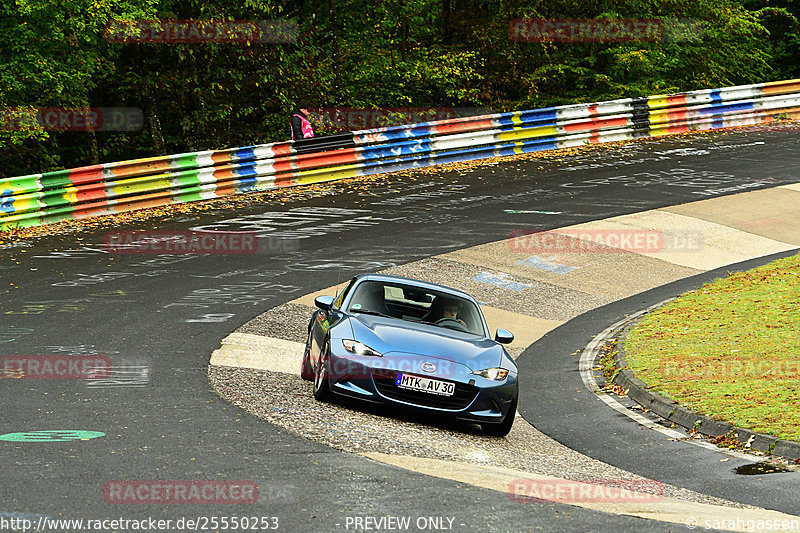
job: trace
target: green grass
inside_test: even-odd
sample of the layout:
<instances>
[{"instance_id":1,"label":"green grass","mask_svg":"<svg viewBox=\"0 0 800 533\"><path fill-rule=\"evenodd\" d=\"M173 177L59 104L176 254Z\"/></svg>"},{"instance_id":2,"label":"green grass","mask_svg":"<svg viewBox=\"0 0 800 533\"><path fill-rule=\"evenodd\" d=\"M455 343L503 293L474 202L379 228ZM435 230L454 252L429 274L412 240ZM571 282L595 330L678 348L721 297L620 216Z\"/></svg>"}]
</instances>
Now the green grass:
<instances>
[{"instance_id":1,"label":"green grass","mask_svg":"<svg viewBox=\"0 0 800 533\"><path fill-rule=\"evenodd\" d=\"M628 363L638 377L656 391L699 413L742 427L788 439L800 440L800 255L779 260L747 272L736 273L681 296L648 316L628 334L625 346Z\"/></svg>"}]
</instances>

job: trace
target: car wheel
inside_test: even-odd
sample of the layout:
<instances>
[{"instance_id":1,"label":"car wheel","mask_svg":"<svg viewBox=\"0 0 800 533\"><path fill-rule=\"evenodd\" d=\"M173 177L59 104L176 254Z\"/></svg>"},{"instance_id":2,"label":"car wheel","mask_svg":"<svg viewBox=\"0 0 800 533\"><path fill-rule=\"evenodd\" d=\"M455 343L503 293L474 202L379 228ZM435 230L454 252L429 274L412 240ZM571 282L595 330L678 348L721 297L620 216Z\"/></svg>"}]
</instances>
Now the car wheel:
<instances>
[{"instance_id":1,"label":"car wheel","mask_svg":"<svg viewBox=\"0 0 800 533\"><path fill-rule=\"evenodd\" d=\"M314 374L314 396L316 400L325 402L329 400L330 396L330 385L329 381L330 365L329 342L327 339L322 348Z\"/></svg>"},{"instance_id":2,"label":"car wheel","mask_svg":"<svg viewBox=\"0 0 800 533\"><path fill-rule=\"evenodd\" d=\"M303 355L301 364L300 375L303 380L310 381L314 381L314 372L311 366L310 357L310 352L312 339L311 330L309 333L306 343Z\"/></svg>"},{"instance_id":3,"label":"car wheel","mask_svg":"<svg viewBox=\"0 0 800 533\"><path fill-rule=\"evenodd\" d=\"M517 398L512 403L506 416L501 423L497 424L491 423L482 424L481 426L484 434L492 436L505 437L510 432L515 418L517 407Z\"/></svg>"}]
</instances>

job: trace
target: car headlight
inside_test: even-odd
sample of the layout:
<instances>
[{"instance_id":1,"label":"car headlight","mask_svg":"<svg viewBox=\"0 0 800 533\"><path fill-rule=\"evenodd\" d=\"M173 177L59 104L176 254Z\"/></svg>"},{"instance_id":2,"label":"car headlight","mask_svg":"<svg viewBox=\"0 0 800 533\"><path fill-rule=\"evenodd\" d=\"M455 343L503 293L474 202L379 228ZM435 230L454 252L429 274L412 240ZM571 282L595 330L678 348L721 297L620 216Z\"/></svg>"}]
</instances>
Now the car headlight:
<instances>
[{"instance_id":1,"label":"car headlight","mask_svg":"<svg viewBox=\"0 0 800 533\"><path fill-rule=\"evenodd\" d=\"M343 344L346 350L351 353L358 355L365 356L372 356L383 357L383 355L364 344L360 342L353 340L342 340Z\"/></svg>"},{"instance_id":2,"label":"car headlight","mask_svg":"<svg viewBox=\"0 0 800 533\"><path fill-rule=\"evenodd\" d=\"M509 371L506 369L500 368L494 367L496 368L491 368L472 372L472 374L481 376L488 379L493 380L503 380L507 376Z\"/></svg>"}]
</instances>

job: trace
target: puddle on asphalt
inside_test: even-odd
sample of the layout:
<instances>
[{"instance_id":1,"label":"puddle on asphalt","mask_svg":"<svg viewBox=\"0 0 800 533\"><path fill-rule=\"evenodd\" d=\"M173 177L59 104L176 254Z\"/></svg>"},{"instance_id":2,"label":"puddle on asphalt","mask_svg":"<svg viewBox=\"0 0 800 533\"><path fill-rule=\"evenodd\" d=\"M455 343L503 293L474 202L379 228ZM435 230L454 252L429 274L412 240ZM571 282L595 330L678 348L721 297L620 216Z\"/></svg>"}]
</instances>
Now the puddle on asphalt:
<instances>
[{"instance_id":1,"label":"puddle on asphalt","mask_svg":"<svg viewBox=\"0 0 800 533\"><path fill-rule=\"evenodd\" d=\"M789 472L792 470L779 464L775 464L767 462L760 462L758 463L749 464L734 468L734 473L742 475L756 475Z\"/></svg>"}]
</instances>

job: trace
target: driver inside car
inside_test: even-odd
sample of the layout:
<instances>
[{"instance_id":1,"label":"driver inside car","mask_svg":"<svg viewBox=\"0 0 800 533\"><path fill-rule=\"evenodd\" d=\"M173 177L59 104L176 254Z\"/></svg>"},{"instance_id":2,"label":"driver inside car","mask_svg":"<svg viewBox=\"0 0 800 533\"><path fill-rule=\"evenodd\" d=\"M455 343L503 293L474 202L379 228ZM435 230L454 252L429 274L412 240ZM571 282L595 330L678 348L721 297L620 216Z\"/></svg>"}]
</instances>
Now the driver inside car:
<instances>
[{"instance_id":1,"label":"driver inside car","mask_svg":"<svg viewBox=\"0 0 800 533\"><path fill-rule=\"evenodd\" d=\"M441 318L450 318L456 320L466 327L466 323L458 317L459 310L459 306L456 302L450 301L446 301L442 308L442 314Z\"/></svg>"},{"instance_id":2,"label":"driver inside car","mask_svg":"<svg viewBox=\"0 0 800 533\"><path fill-rule=\"evenodd\" d=\"M449 298L445 298L438 295L432 304L429 312L423 319L423 321L431 322L435 324L442 320L449 319L458 321L462 326L466 327L465 322L459 318L460 306L460 301Z\"/></svg>"}]
</instances>

